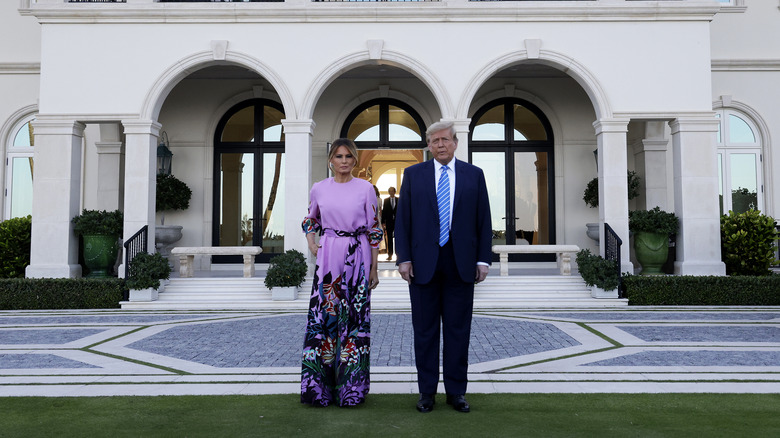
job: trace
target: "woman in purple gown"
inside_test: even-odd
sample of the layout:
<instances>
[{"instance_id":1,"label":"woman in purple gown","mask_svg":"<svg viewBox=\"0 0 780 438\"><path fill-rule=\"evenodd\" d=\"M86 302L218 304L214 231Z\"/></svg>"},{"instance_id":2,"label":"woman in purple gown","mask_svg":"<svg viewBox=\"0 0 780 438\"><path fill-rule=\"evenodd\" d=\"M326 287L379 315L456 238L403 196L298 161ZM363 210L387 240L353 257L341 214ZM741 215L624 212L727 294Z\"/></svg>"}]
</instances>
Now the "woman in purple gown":
<instances>
[{"instance_id":1,"label":"woman in purple gown","mask_svg":"<svg viewBox=\"0 0 780 438\"><path fill-rule=\"evenodd\" d=\"M353 177L351 173L357 162L357 149L350 139L336 139L327 158L335 176L314 184L311 190L309 212L302 224L310 251L317 257L303 351L301 393L301 402L315 406L327 406L333 403L343 406L353 406L363 402L369 390L370 322L370 291L378 285L377 267L378 247L383 235L377 216L377 200L371 182ZM319 245L315 241L315 232L321 235Z\"/></svg>"}]
</instances>

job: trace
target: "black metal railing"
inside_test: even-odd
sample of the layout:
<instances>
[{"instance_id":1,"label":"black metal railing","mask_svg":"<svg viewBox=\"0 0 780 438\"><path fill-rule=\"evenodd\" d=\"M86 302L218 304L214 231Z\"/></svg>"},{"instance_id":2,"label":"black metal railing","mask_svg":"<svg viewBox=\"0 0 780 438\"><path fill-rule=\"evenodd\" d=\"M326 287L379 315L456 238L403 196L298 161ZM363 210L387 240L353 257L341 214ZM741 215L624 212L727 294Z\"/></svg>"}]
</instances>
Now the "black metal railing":
<instances>
[{"instance_id":1,"label":"black metal railing","mask_svg":"<svg viewBox=\"0 0 780 438\"><path fill-rule=\"evenodd\" d=\"M125 279L127 278L129 270L129 263L136 255L142 252L147 252L148 230L148 225L145 225L137 232L126 241L124 242L125 254Z\"/></svg>"},{"instance_id":2,"label":"black metal railing","mask_svg":"<svg viewBox=\"0 0 780 438\"><path fill-rule=\"evenodd\" d=\"M624 293L623 289L621 271L621 251L622 241L614 230L606 223L604 223L604 237L605 241L604 256L605 259L615 261L617 265L617 270L619 277L619 284L618 288L620 297L623 297Z\"/></svg>"}]
</instances>

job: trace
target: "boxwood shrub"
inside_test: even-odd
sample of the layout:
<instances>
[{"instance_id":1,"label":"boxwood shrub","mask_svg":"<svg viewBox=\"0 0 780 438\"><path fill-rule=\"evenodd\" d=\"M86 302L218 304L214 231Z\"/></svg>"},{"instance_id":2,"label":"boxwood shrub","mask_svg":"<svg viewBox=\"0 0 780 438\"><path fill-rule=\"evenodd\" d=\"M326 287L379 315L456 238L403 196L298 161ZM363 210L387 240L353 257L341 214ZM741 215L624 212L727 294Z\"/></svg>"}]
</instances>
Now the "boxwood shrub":
<instances>
[{"instance_id":1,"label":"boxwood shrub","mask_svg":"<svg viewBox=\"0 0 780 438\"><path fill-rule=\"evenodd\" d=\"M780 275L759 276L635 276L631 275L623 277L623 282L630 305L694 305L755 306L765 306L780 305Z\"/></svg>"},{"instance_id":2,"label":"boxwood shrub","mask_svg":"<svg viewBox=\"0 0 780 438\"><path fill-rule=\"evenodd\" d=\"M30 263L31 233L31 227L32 225L31 216L19 217L6 220L0 223L0 278L23 278L25 274L25 269Z\"/></svg>"},{"instance_id":3,"label":"boxwood shrub","mask_svg":"<svg viewBox=\"0 0 780 438\"><path fill-rule=\"evenodd\" d=\"M12 279L0 279L0 310L37 310L60 309L97 309L120 308L119 302L126 296L126 289L124 280L115 278L101 279L82 279L16 278Z\"/></svg>"}]
</instances>

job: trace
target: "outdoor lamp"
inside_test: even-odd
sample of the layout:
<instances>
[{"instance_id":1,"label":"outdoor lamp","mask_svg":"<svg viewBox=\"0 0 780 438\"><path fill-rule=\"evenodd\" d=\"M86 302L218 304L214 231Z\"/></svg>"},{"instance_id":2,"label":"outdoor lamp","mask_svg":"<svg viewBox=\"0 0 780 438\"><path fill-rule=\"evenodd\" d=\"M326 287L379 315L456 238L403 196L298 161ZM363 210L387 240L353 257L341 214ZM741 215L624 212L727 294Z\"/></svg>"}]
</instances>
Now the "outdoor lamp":
<instances>
[{"instance_id":1,"label":"outdoor lamp","mask_svg":"<svg viewBox=\"0 0 780 438\"><path fill-rule=\"evenodd\" d=\"M157 173L160 174L170 175L172 166L172 157L173 155L168 146L169 143L167 133L163 131L160 136L160 142L157 148Z\"/></svg>"}]
</instances>

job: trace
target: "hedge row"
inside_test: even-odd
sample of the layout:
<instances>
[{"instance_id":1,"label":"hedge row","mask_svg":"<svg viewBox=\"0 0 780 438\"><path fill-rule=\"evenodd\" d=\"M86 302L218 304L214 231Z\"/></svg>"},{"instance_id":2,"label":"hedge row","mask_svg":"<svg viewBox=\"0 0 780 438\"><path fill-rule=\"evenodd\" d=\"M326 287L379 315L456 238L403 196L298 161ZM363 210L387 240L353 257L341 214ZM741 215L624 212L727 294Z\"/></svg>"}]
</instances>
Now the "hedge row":
<instances>
[{"instance_id":1,"label":"hedge row","mask_svg":"<svg viewBox=\"0 0 780 438\"><path fill-rule=\"evenodd\" d=\"M0 279L0 310L35 310L58 309L96 309L119 308L119 303L126 295L124 280L115 278L103 279L60 279L15 278L11 279Z\"/></svg>"},{"instance_id":2,"label":"hedge row","mask_svg":"<svg viewBox=\"0 0 780 438\"><path fill-rule=\"evenodd\" d=\"M629 305L703 305L751 306L761 306L780 305L780 275L768 276L625 276L623 281L629 301Z\"/></svg>"}]
</instances>

